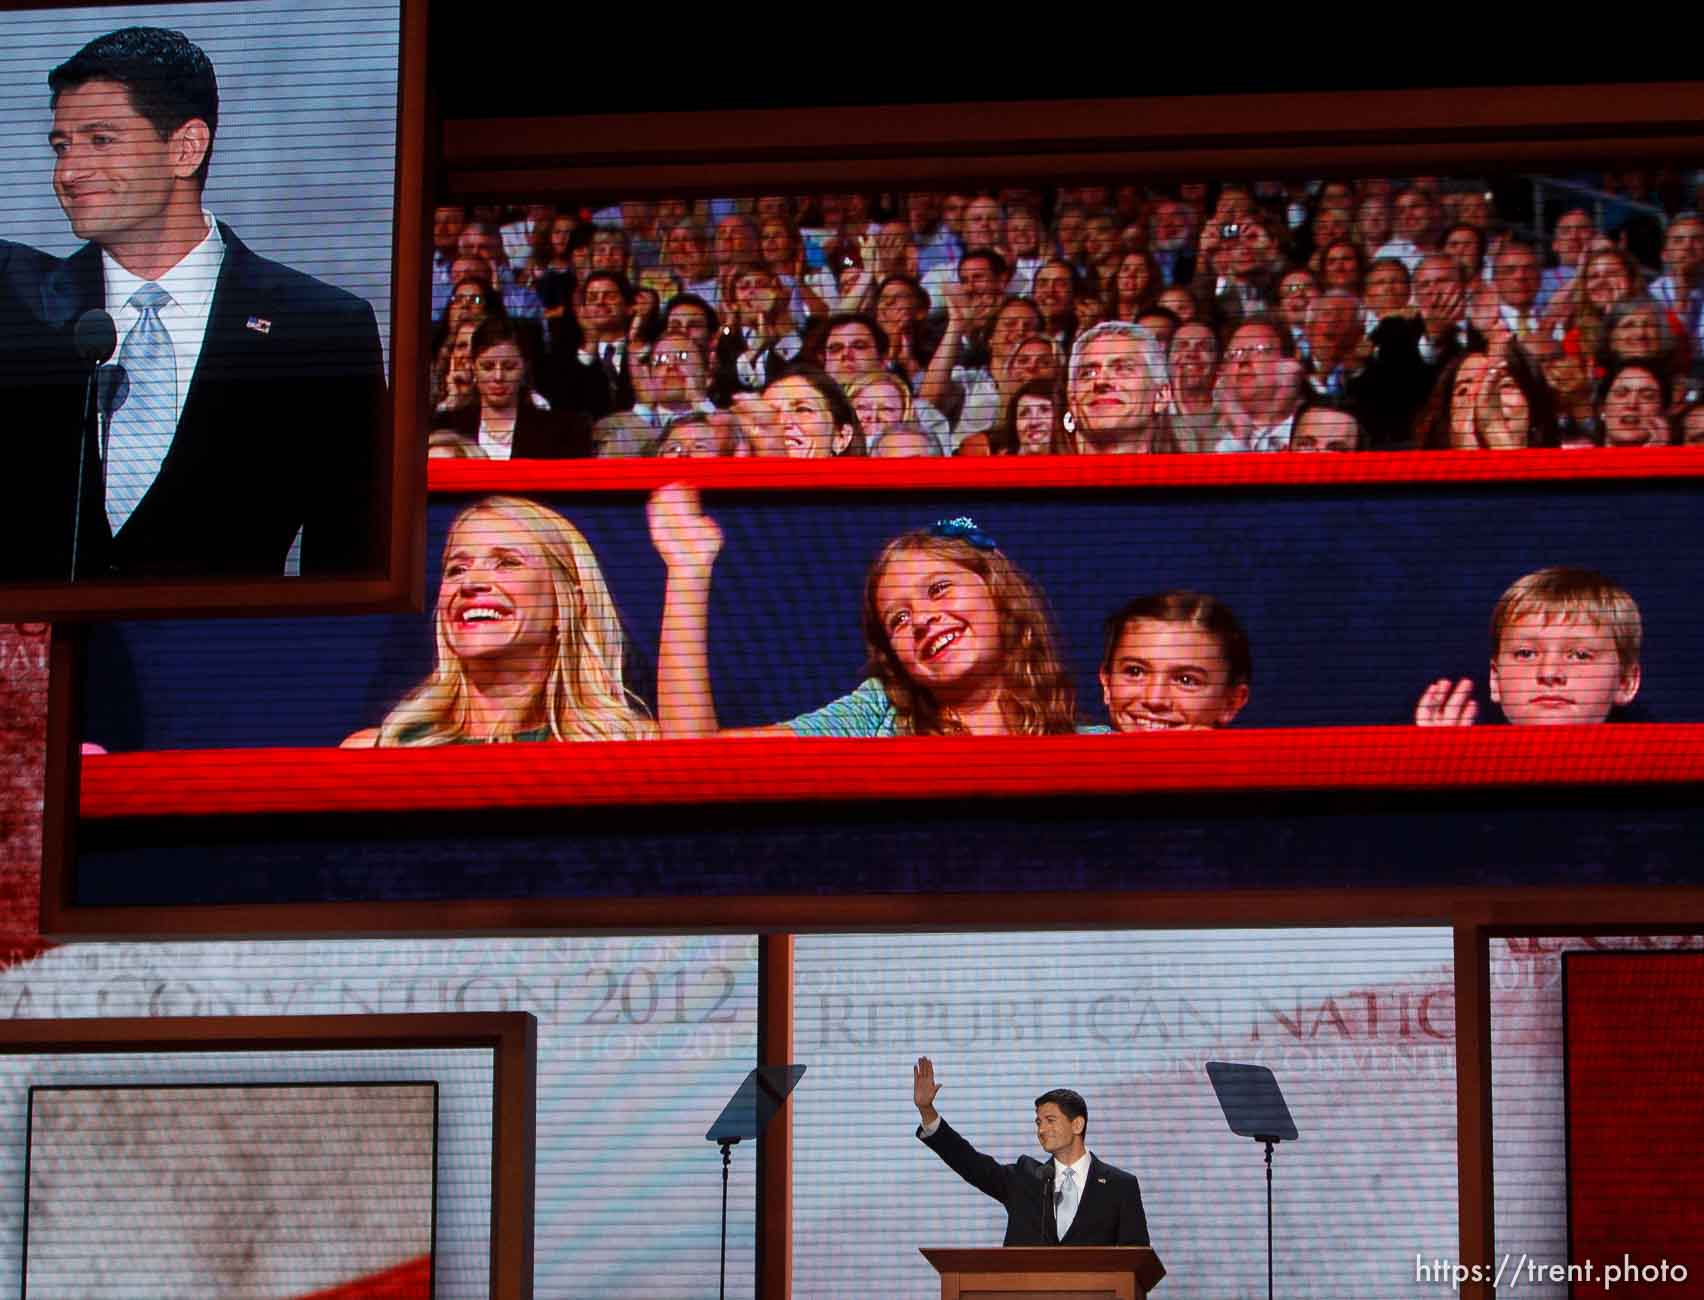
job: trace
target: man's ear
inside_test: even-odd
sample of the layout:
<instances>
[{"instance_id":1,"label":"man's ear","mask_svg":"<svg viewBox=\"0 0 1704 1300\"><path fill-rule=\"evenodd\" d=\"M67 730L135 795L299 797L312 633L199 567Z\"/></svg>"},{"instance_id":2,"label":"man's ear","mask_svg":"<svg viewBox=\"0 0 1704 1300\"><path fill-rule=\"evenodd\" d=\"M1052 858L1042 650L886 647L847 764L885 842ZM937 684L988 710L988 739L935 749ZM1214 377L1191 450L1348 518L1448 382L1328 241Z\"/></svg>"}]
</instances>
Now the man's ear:
<instances>
[{"instance_id":1,"label":"man's ear","mask_svg":"<svg viewBox=\"0 0 1704 1300\"><path fill-rule=\"evenodd\" d=\"M212 133L207 123L201 118L191 118L172 132L169 141L172 151L172 171L180 179L188 179L194 176L208 155L211 147Z\"/></svg>"},{"instance_id":2,"label":"man's ear","mask_svg":"<svg viewBox=\"0 0 1704 1300\"><path fill-rule=\"evenodd\" d=\"M1617 706L1625 706L1631 703L1637 694L1642 678L1641 667L1637 662L1622 671L1614 697L1614 701Z\"/></svg>"},{"instance_id":3,"label":"man's ear","mask_svg":"<svg viewBox=\"0 0 1704 1300\"><path fill-rule=\"evenodd\" d=\"M1071 1125L1073 1134L1080 1137L1086 1130L1086 1117L1080 1116L1071 1119Z\"/></svg>"}]
</instances>

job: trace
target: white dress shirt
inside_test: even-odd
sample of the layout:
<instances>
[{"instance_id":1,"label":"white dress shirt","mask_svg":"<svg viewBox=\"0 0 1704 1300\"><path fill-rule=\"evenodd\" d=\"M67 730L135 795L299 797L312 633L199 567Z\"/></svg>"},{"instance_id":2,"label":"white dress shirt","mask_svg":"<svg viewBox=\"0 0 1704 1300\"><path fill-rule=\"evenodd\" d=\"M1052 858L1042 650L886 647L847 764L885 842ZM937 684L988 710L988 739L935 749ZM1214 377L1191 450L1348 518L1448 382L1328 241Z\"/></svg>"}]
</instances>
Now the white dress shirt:
<instances>
[{"instance_id":1,"label":"white dress shirt","mask_svg":"<svg viewBox=\"0 0 1704 1300\"><path fill-rule=\"evenodd\" d=\"M1056 1156L1053 1161L1054 1187L1056 1199L1064 1183L1064 1173L1067 1168L1072 1171L1076 1196L1076 1203L1073 1213L1073 1220L1080 1211L1082 1198L1086 1191L1087 1180L1092 1158L1086 1148L1084 1154L1076 1161L1068 1165L1061 1163ZM1057 1223L1058 1235L1062 1240L1069 1230L1071 1222Z\"/></svg>"},{"instance_id":2,"label":"white dress shirt","mask_svg":"<svg viewBox=\"0 0 1704 1300\"><path fill-rule=\"evenodd\" d=\"M160 321L171 337L176 363L176 416L180 418L205 339L214 293L226 250L211 212L203 212L209 232L182 260L152 282L168 292L171 300L159 311ZM120 347L138 321L141 314L129 304L130 297L147 282L123 267L103 249L102 256L106 309L114 320Z\"/></svg>"},{"instance_id":3,"label":"white dress shirt","mask_svg":"<svg viewBox=\"0 0 1704 1300\"><path fill-rule=\"evenodd\" d=\"M1277 424L1252 430L1246 439L1229 433L1222 435L1213 449L1218 453L1286 451L1289 447L1295 416L1294 412Z\"/></svg>"},{"instance_id":4,"label":"white dress shirt","mask_svg":"<svg viewBox=\"0 0 1704 1300\"><path fill-rule=\"evenodd\" d=\"M156 481L172 444L205 340L214 294L226 249L211 213L203 211L208 233L179 262L152 281L142 279L118 263L104 248L101 252L106 310L113 320L120 342L114 359L122 358L124 345L142 316L130 300L144 284L154 283L170 297L156 313L172 344L175 374L172 439L143 435L121 417L113 420L108 437L127 440L118 462L124 466L122 491L115 491L109 480L107 511L109 525L115 533L123 527ZM111 465L112 445L103 442L103 456Z\"/></svg>"},{"instance_id":5,"label":"white dress shirt","mask_svg":"<svg viewBox=\"0 0 1704 1300\"><path fill-rule=\"evenodd\" d=\"M1499 303L1500 322L1515 335L1530 335L1537 332L1541 322L1541 318L1536 303L1524 313L1508 303Z\"/></svg>"}]
</instances>

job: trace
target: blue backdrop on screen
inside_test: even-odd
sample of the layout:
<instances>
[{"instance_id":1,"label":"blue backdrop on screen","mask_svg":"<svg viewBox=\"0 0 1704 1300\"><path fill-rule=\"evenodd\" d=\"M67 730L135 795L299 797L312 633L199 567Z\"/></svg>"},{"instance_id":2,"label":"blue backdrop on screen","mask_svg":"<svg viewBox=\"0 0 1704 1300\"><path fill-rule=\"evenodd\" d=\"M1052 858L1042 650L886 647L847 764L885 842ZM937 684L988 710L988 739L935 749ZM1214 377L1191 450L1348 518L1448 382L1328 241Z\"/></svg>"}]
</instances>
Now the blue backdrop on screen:
<instances>
[{"instance_id":1,"label":"blue backdrop on screen","mask_svg":"<svg viewBox=\"0 0 1704 1300\"><path fill-rule=\"evenodd\" d=\"M1254 656L1253 693L1237 727L1350 725L1406 722L1422 689L1440 675L1475 677L1485 720L1500 716L1483 695L1490 609L1517 576L1554 562L1595 567L1630 589L1645 616L1644 682L1632 716L1666 722L1704 719L1696 666L1704 647L1699 497L1691 485L1586 485L1570 489L1549 483L1540 490L1413 487L1346 494L1323 490L1051 496L1046 494L710 496L706 504L728 536L714 578L711 635L712 680L723 726L773 723L812 709L858 685L864 659L858 612L866 567L889 537L946 516L972 514L1051 599L1086 721L1105 720L1096 679L1104 617L1129 597L1168 588L1193 588L1227 600L1248 629ZM84 738L114 749L332 745L357 728L372 726L431 666L430 615L115 625L92 634ZM650 545L639 495L549 497L589 537L629 630L632 686L652 700L664 570ZM436 599L438 559L449 523L466 500L436 500L430 508L428 606Z\"/></svg>"}]
</instances>

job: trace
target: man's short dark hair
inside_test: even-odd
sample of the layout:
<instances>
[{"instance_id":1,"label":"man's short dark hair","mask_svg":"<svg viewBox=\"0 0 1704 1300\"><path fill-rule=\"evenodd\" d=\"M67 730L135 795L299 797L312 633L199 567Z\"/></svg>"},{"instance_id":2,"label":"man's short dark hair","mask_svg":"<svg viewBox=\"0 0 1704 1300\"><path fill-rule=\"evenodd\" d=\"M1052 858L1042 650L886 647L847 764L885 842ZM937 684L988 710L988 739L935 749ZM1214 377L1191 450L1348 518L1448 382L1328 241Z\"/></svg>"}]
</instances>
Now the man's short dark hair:
<instances>
[{"instance_id":1,"label":"man's short dark hair","mask_svg":"<svg viewBox=\"0 0 1704 1300\"><path fill-rule=\"evenodd\" d=\"M1253 326L1261 326L1271 331L1277 339L1281 357L1290 358L1296 357L1296 341L1287 324L1269 312L1259 312L1248 316L1235 323L1231 330L1231 336L1243 329Z\"/></svg>"},{"instance_id":2,"label":"man's short dark hair","mask_svg":"<svg viewBox=\"0 0 1704 1300\"><path fill-rule=\"evenodd\" d=\"M931 305L931 297L917 277L902 272L890 274L881 279L877 286L875 297L878 301L890 285L897 283L902 284L911 290L918 304L927 312Z\"/></svg>"},{"instance_id":3,"label":"man's short dark hair","mask_svg":"<svg viewBox=\"0 0 1704 1300\"><path fill-rule=\"evenodd\" d=\"M62 93L96 80L112 80L125 88L134 111L148 121L162 141L191 119L200 119L207 124L210 139L208 151L195 175L198 186L205 185L218 124L219 99L215 71L206 53L180 32L151 27L127 27L95 39L49 73L48 82L55 107Z\"/></svg>"},{"instance_id":4,"label":"man's short dark hair","mask_svg":"<svg viewBox=\"0 0 1704 1300\"><path fill-rule=\"evenodd\" d=\"M1523 252L1538 260L1542 267L1543 261L1543 249L1530 238L1520 233L1509 233L1496 255L1500 259L1504 253L1512 251Z\"/></svg>"},{"instance_id":5,"label":"man's short dark hair","mask_svg":"<svg viewBox=\"0 0 1704 1300\"><path fill-rule=\"evenodd\" d=\"M1302 430L1305 418L1313 414L1323 412L1343 415L1350 418L1355 428L1355 444L1353 450L1359 451L1367 449L1368 435L1356 410L1347 402L1339 399L1315 397L1302 402L1293 415L1291 442Z\"/></svg>"},{"instance_id":6,"label":"man's short dark hair","mask_svg":"<svg viewBox=\"0 0 1704 1300\"><path fill-rule=\"evenodd\" d=\"M885 361L889 350L890 342L885 331L870 312L836 312L830 314L825 320L821 336L825 348L829 337L836 329L853 324L861 326L869 332L875 343L878 357Z\"/></svg>"},{"instance_id":7,"label":"man's short dark hair","mask_svg":"<svg viewBox=\"0 0 1704 1300\"><path fill-rule=\"evenodd\" d=\"M600 239L619 241L623 249L624 261L631 251L631 237L625 228L618 226L598 225L592 227L591 233L588 237L587 242L595 242Z\"/></svg>"},{"instance_id":8,"label":"man's short dark hair","mask_svg":"<svg viewBox=\"0 0 1704 1300\"><path fill-rule=\"evenodd\" d=\"M1083 1135L1086 1136L1088 1111L1085 1099L1076 1091L1065 1088L1057 1088L1047 1091L1036 1099L1034 1104L1036 1109L1048 1104L1056 1105L1069 1121L1080 1118L1084 1120Z\"/></svg>"},{"instance_id":9,"label":"man's short dark hair","mask_svg":"<svg viewBox=\"0 0 1704 1300\"><path fill-rule=\"evenodd\" d=\"M632 307L635 297L635 291L625 276L619 272L611 270L593 270L585 276L582 286L582 292L588 291L593 281L606 281L614 285L626 306Z\"/></svg>"},{"instance_id":10,"label":"man's short dark hair","mask_svg":"<svg viewBox=\"0 0 1704 1300\"><path fill-rule=\"evenodd\" d=\"M720 320L718 312L701 296L683 291L671 297L662 309L659 321L659 332L666 330L668 324L674 314L682 307L696 308L705 318L710 336L715 336L720 330Z\"/></svg>"},{"instance_id":11,"label":"man's short dark hair","mask_svg":"<svg viewBox=\"0 0 1704 1300\"><path fill-rule=\"evenodd\" d=\"M966 265L976 260L987 261L996 279L1003 283L1009 278L1010 270L1005 258L996 250L986 247L969 249L961 256L958 270L959 280L963 280Z\"/></svg>"}]
</instances>

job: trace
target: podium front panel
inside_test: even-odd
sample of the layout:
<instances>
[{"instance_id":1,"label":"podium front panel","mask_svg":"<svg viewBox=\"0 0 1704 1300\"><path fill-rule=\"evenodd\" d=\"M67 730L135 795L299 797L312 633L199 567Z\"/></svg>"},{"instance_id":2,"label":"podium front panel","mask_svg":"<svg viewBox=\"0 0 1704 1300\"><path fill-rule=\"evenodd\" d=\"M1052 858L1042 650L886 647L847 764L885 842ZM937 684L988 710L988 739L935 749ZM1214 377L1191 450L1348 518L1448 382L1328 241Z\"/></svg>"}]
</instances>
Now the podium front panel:
<instances>
[{"instance_id":1,"label":"podium front panel","mask_svg":"<svg viewBox=\"0 0 1704 1300\"><path fill-rule=\"evenodd\" d=\"M968 1274L942 1278L942 1300L1010 1300L1019 1294L1027 1300L1141 1300L1141 1294L1130 1274L1089 1274L1072 1273L1053 1275L1018 1275Z\"/></svg>"}]
</instances>

